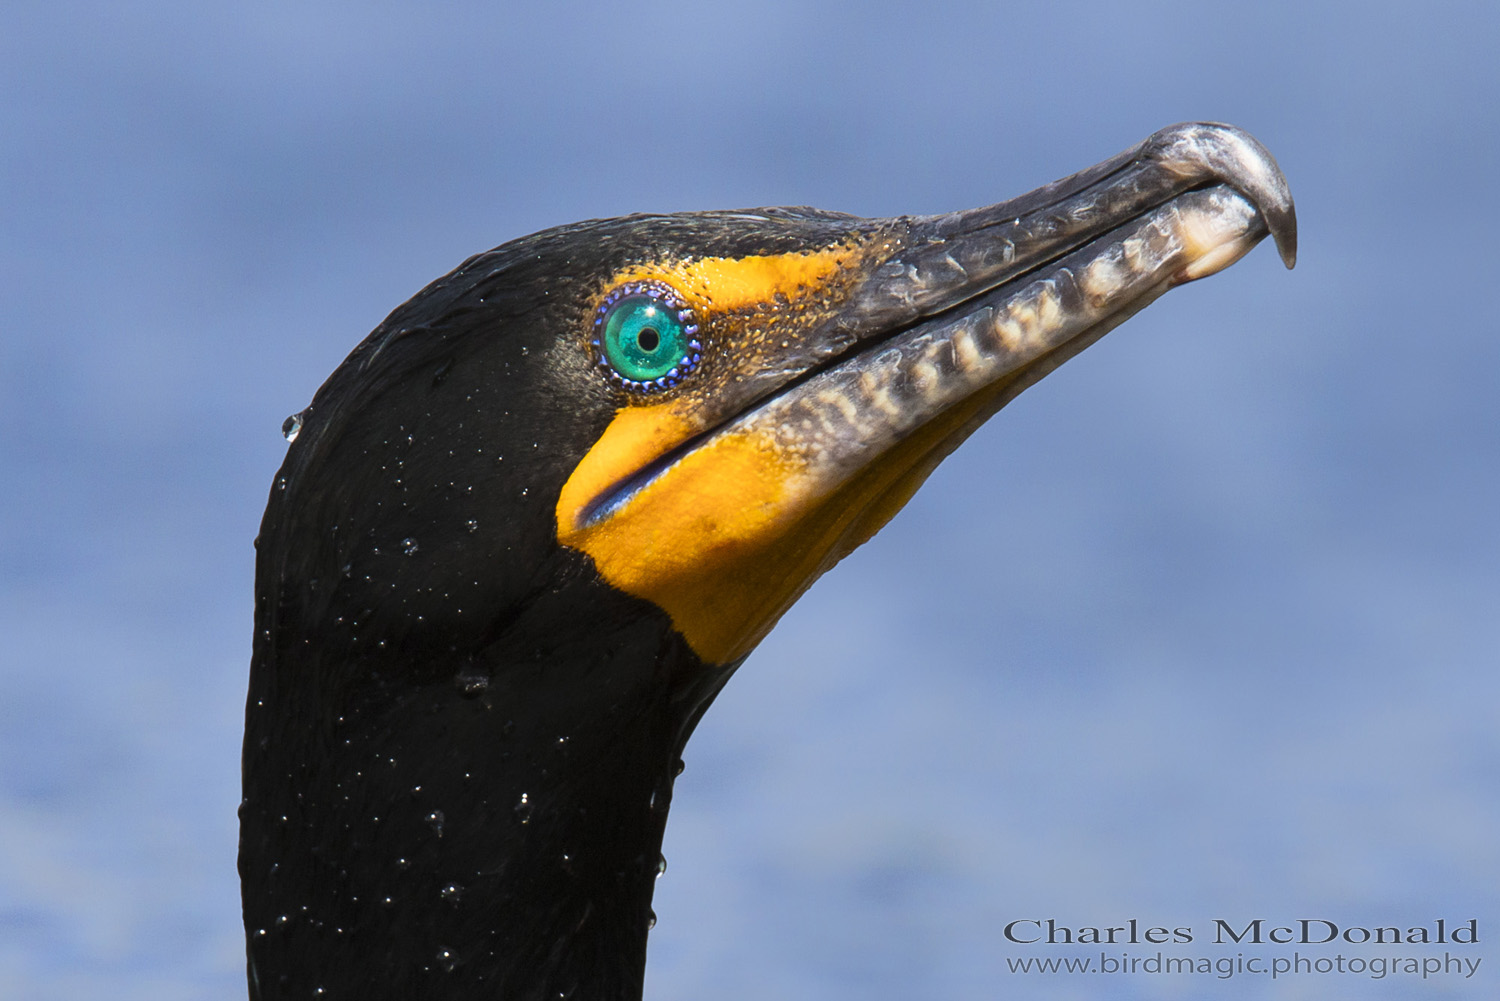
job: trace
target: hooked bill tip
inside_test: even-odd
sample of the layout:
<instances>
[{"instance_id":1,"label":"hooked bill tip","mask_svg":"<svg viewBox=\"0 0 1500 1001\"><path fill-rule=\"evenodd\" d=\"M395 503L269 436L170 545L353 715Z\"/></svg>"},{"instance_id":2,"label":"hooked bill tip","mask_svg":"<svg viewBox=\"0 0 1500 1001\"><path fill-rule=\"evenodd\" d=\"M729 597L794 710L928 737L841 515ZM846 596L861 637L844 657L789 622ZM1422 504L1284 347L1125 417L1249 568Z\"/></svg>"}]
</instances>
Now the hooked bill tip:
<instances>
[{"instance_id":1,"label":"hooked bill tip","mask_svg":"<svg viewBox=\"0 0 1500 1001\"><path fill-rule=\"evenodd\" d=\"M1287 181L1272 154L1248 132L1228 124L1209 122L1180 123L1159 131L1141 145L1143 157L1158 160L1170 168L1186 171L1199 171L1206 166L1213 175L1239 192L1253 205L1264 221L1288 270L1295 266L1297 254L1297 230L1295 206Z\"/></svg>"}]
</instances>

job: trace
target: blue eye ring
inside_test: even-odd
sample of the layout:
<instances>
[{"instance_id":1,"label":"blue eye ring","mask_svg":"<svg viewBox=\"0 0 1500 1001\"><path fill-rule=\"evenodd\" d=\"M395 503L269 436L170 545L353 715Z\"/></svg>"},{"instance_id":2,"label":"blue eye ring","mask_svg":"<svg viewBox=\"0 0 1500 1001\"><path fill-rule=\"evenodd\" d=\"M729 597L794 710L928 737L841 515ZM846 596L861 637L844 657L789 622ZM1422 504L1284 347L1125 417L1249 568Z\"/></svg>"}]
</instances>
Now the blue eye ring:
<instances>
[{"instance_id":1,"label":"blue eye ring","mask_svg":"<svg viewBox=\"0 0 1500 1001\"><path fill-rule=\"evenodd\" d=\"M591 343L598 365L610 382L634 394L653 394L674 388L696 369L701 361L703 348L695 312L670 285L657 281L632 281L613 289L598 306L594 315Z\"/></svg>"}]
</instances>

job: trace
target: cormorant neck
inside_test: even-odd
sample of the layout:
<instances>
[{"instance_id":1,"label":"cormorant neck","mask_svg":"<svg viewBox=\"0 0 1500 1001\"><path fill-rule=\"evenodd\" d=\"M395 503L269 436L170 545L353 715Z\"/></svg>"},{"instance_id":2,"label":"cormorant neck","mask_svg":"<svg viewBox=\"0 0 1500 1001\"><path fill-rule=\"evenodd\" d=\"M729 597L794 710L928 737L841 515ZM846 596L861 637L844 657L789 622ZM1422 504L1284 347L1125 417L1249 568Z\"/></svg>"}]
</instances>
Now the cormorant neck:
<instances>
[{"instance_id":1,"label":"cormorant neck","mask_svg":"<svg viewBox=\"0 0 1500 1001\"><path fill-rule=\"evenodd\" d=\"M272 615L263 595L257 618L280 626L259 630L247 715L240 861L253 997L638 999L641 993L652 896L671 793L682 746L730 669L705 667L658 613L581 575L535 599L495 637L471 652L368 641L329 627L301 628L285 597Z\"/></svg>"}]
</instances>

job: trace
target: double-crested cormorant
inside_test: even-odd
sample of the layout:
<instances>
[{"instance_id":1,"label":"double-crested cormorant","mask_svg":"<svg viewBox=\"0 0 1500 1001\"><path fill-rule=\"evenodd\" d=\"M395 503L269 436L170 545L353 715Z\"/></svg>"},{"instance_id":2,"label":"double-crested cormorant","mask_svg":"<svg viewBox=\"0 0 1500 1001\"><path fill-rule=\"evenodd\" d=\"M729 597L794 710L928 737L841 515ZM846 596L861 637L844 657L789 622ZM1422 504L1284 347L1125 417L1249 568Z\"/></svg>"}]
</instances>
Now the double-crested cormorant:
<instances>
[{"instance_id":1,"label":"double-crested cormorant","mask_svg":"<svg viewBox=\"0 0 1500 1001\"><path fill-rule=\"evenodd\" d=\"M288 428L293 444L275 481L257 543L256 630L247 708L240 859L252 998L639 999L664 826L685 740L731 673L810 582L882 527L944 456L1007 401L1172 286L1218 271L1270 233L1289 267L1296 253L1293 202L1273 158L1249 135L1224 125L1173 126L1107 162L1004 204L946 215L872 220L802 208L627 217L562 226L473 257L394 311L338 368Z\"/></svg>"}]
</instances>

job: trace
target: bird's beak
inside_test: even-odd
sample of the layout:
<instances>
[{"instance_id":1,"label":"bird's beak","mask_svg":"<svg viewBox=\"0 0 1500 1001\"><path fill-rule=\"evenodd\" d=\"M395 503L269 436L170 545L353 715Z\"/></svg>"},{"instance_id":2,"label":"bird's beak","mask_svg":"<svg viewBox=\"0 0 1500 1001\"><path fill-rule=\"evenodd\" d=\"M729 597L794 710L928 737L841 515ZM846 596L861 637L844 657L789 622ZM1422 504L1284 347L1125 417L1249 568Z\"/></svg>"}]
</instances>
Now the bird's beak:
<instances>
[{"instance_id":1,"label":"bird's beak","mask_svg":"<svg viewBox=\"0 0 1500 1001\"><path fill-rule=\"evenodd\" d=\"M681 419L683 407L624 410L604 436L648 441L625 475L603 474L586 458L562 492L558 507L559 540L592 556L601 574L615 586L661 605L705 662L729 663L746 654L809 584L888 521L943 457L1010 399L1173 286L1215 273L1236 261L1269 233L1289 268L1296 255L1296 219L1288 185L1270 154L1248 134L1228 126L1189 123L1164 130L1109 161L1005 203L946 215L886 221L868 240L801 254L799 268L823 255L847 289L816 325L785 340L785 354L739 380L755 393L727 391L710 411L728 410L705 427ZM642 430L649 410L658 410L676 431Z\"/></svg>"}]
</instances>

